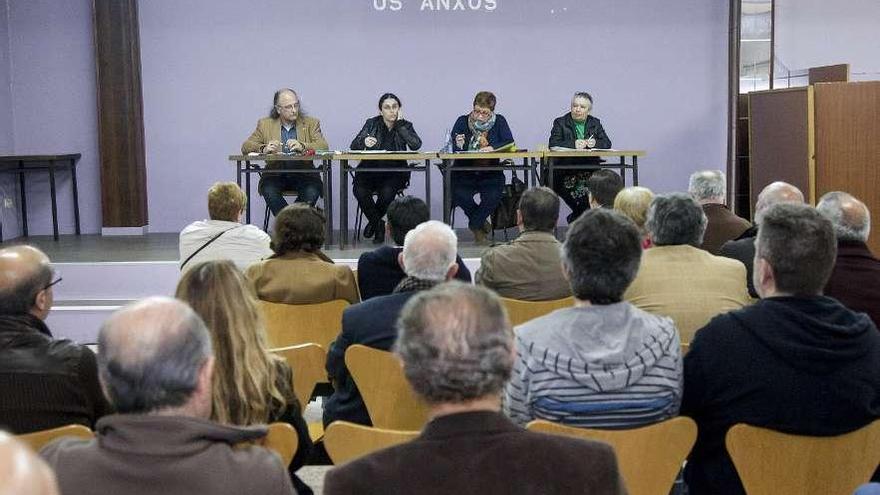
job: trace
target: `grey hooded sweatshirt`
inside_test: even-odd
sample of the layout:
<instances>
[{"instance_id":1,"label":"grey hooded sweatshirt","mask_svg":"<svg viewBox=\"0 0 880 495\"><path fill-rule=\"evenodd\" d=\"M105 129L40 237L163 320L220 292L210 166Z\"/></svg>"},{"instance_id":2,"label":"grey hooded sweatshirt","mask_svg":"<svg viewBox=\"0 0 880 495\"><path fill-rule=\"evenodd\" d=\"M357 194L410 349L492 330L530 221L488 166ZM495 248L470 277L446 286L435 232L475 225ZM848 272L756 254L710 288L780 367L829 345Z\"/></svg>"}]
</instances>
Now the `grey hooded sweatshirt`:
<instances>
[{"instance_id":1,"label":"grey hooded sweatshirt","mask_svg":"<svg viewBox=\"0 0 880 495\"><path fill-rule=\"evenodd\" d=\"M524 425L534 419L542 419L574 426L601 428L627 428L654 423L677 415L682 397L682 365L679 336L672 319L647 313L626 302L612 304L566 308L528 322L515 328L517 357L511 379L506 388L504 406L506 414L517 423Z\"/></svg>"}]
</instances>

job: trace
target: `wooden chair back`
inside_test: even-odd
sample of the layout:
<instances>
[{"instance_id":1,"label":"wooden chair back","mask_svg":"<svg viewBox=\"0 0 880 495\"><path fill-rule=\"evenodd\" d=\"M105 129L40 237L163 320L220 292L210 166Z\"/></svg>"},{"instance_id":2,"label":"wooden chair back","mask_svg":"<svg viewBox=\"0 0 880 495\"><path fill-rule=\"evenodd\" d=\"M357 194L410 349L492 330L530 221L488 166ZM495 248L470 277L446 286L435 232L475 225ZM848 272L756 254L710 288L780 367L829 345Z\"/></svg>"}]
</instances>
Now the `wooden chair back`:
<instances>
[{"instance_id":1,"label":"wooden chair back","mask_svg":"<svg viewBox=\"0 0 880 495\"><path fill-rule=\"evenodd\" d=\"M508 316L512 326L516 326L549 313L555 310L573 306L574 302L573 297L547 301L525 301L501 297L501 300L507 310Z\"/></svg>"},{"instance_id":2,"label":"wooden chair back","mask_svg":"<svg viewBox=\"0 0 880 495\"><path fill-rule=\"evenodd\" d=\"M680 470L696 439L697 427L694 420L681 416L651 425L627 430L603 430L571 427L542 420L535 420L526 425L529 430L534 431L600 441L610 444L616 452L620 471L630 495L653 495L669 493Z\"/></svg>"},{"instance_id":3,"label":"wooden chair back","mask_svg":"<svg viewBox=\"0 0 880 495\"><path fill-rule=\"evenodd\" d=\"M374 427L394 430L415 431L420 430L427 420L427 407L416 395L406 380L399 360L390 352L375 349L355 343L348 348L345 355L345 363L363 399Z\"/></svg>"},{"instance_id":4,"label":"wooden chair back","mask_svg":"<svg viewBox=\"0 0 880 495\"><path fill-rule=\"evenodd\" d=\"M330 344L341 331L342 313L345 308L349 306L348 300L335 300L323 303L298 305L258 301L264 317L269 345L272 349L310 343L315 343L328 350Z\"/></svg>"},{"instance_id":5,"label":"wooden chair back","mask_svg":"<svg viewBox=\"0 0 880 495\"><path fill-rule=\"evenodd\" d=\"M293 372L294 391L303 410L308 403L317 384L327 382L328 378L325 367L327 354L324 348L317 344L303 344L299 345L272 349L272 352L284 358Z\"/></svg>"},{"instance_id":6,"label":"wooden chair back","mask_svg":"<svg viewBox=\"0 0 880 495\"><path fill-rule=\"evenodd\" d=\"M880 419L862 428L844 435L828 437L816 437L787 434L768 429L742 424L735 425L729 429L726 438L726 446L748 495L772 494L777 495L851 495L858 486L869 481L880 460Z\"/></svg>"},{"instance_id":7,"label":"wooden chair back","mask_svg":"<svg viewBox=\"0 0 880 495\"><path fill-rule=\"evenodd\" d=\"M244 442L237 447L245 447L249 445L258 445L266 448L278 454L284 466L289 466L298 448L298 436L296 431L290 424L283 422L276 422L268 425L268 432L266 436L254 442Z\"/></svg>"},{"instance_id":8,"label":"wooden chair back","mask_svg":"<svg viewBox=\"0 0 880 495\"><path fill-rule=\"evenodd\" d=\"M64 426L25 434L17 435L17 438L31 447L37 453L42 447L58 438L65 437L74 437L84 439L90 439L94 438L94 434L91 429L85 426L77 424L73 424Z\"/></svg>"},{"instance_id":9,"label":"wooden chair back","mask_svg":"<svg viewBox=\"0 0 880 495\"><path fill-rule=\"evenodd\" d=\"M419 435L419 431L405 431L393 430L365 426L343 421L336 421L327 426L324 436L324 444L328 454L334 464L338 465L382 449L410 441Z\"/></svg>"}]
</instances>

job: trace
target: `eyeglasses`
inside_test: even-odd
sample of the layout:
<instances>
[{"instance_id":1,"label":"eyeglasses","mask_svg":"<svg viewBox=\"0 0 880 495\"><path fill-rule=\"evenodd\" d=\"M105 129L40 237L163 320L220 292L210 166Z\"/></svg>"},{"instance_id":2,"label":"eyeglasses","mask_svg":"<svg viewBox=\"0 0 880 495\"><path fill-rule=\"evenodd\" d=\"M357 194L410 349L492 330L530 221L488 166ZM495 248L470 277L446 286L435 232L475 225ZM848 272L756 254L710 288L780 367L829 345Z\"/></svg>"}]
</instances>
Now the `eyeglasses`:
<instances>
[{"instance_id":1,"label":"eyeglasses","mask_svg":"<svg viewBox=\"0 0 880 495\"><path fill-rule=\"evenodd\" d=\"M280 105L276 105L277 108L289 111L293 110L299 107L299 104L289 104L287 105L282 106Z\"/></svg>"},{"instance_id":2,"label":"eyeglasses","mask_svg":"<svg viewBox=\"0 0 880 495\"><path fill-rule=\"evenodd\" d=\"M486 109L480 109L474 108L473 112L475 115L484 116L488 116L492 114L492 110Z\"/></svg>"},{"instance_id":3,"label":"eyeglasses","mask_svg":"<svg viewBox=\"0 0 880 495\"><path fill-rule=\"evenodd\" d=\"M53 272L53 278L56 278L55 279L45 286L44 286L42 290L46 290L59 283L63 280L63 277L59 274Z\"/></svg>"}]
</instances>

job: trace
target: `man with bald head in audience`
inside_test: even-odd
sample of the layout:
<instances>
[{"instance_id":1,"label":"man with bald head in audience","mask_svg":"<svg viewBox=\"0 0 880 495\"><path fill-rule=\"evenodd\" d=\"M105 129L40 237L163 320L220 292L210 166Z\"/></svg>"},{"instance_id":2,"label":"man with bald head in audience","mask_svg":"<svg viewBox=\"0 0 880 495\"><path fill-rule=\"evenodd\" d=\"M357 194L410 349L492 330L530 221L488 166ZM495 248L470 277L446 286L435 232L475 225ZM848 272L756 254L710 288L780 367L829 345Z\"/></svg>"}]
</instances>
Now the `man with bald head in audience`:
<instances>
[{"instance_id":1,"label":"man with bald head in audience","mask_svg":"<svg viewBox=\"0 0 880 495\"><path fill-rule=\"evenodd\" d=\"M326 476L324 489L327 495L358 494L420 494L574 494L616 495L626 493L618 469L615 454L608 444L525 431L500 414L502 389L511 374L514 358L513 334L504 308L497 296L487 289L458 282L450 282L418 294L408 301L398 321L399 336L394 350L403 363L403 372L413 389L429 406L429 420L418 437L412 441L371 454L330 470Z\"/></svg>"},{"instance_id":2,"label":"man with bald head in audience","mask_svg":"<svg viewBox=\"0 0 880 495\"><path fill-rule=\"evenodd\" d=\"M735 215L726 204L726 192L727 187L725 174L718 170L704 170L693 173L689 179L688 193L700 204L707 218L707 224L701 248L713 254L719 254L719 250L724 243L737 238L750 228L751 224L746 220Z\"/></svg>"},{"instance_id":3,"label":"man with bald head in audience","mask_svg":"<svg viewBox=\"0 0 880 495\"><path fill-rule=\"evenodd\" d=\"M60 495L53 471L28 446L7 433L0 431L0 495Z\"/></svg>"},{"instance_id":4,"label":"man with bald head in audience","mask_svg":"<svg viewBox=\"0 0 880 495\"><path fill-rule=\"evenodd\" d=\"M96 420L108 412L108 406L100 388L94 354L88 348L66 340L56 340L44 322L53 304L53 286L61 280L51 269L49 258L39 249L25 245L0 249L0 398L0 427L21 434L71 424L81 424L91 428Z\"/></svg>"},{"instance_id":5,"label":"man with bald head in audience","mask_svg":"<svg viewBox=\"0 0 880 495\"><path fill-rule=\"evenodd\" d=\"M199 493L217 495L249 494L290 495L294 493L286 468L276 454L255 446L235 448L236 444L260 440L266 433L265 427L239 427L209 422L212 408L212 382L214 362L210 336L201 318L183 302L168 298L149 298L132 304L113 314L102 326L99 336L98 362L102 385L119 414L102 418L96 426L96 440L62 439L45 446L40 453L55 470L62 493L83 495L115 494L144 495L160 492L164 495L179 495Z\"/></svg>"},{"instance_id":6,"label":"man with bald head in audience","mask_svg":"<svg viewBox=\"0 0 880 495\"><path fill-rule=\"evenodd\" d=\"M867 315L849 310L834 299L821 295L834 265L837 243L830 221L808 204L775 204L763 212L756 244L754 278L761 300L746 308L719 315L697 332L684 359L685 382L681 414L693 418L698 425L698 437L685 469L685 477L692 495L746 495L725 447L725 435L732 425L742 423L800 435L829 436L850 432L868 424L880 416L880 333Z\"/></svg>"},{"instance_id":7,"label":"man with bald head in audience","mask_svg":"<svg viewBox=\"0 0 880 495\"><path fill-rule=\"evenodd\" d=\"M336 420L343 420L366 425L372 424L361 396L345 364L345 352L352 344L360 344L382 350L389 350L397 339L396 321L405 303L420 291L426 290L453 278L458 271L456 234L447 224L432 220L420 224L406 234L398 261L406 275L390 295L378 296L345 309L342 319L342 330L329 349L326 366L329 377L333 381L335 390L325 403L323 417L325 426Z\"/></svg>"},{"instance_id":8,"label":"man with bald head in audience","mask_svg":"<svg viewBox=\"0 0 880 495\"><path fill-rule=\"evenodd\" d=\"M759 298L753 283L753 263L755 251L755 241L763 212L773 205L781 203L804 203L804 195L797 187L782 181L777 181L768 185L759 193L755 207L755 224L734 240L725 242L721 247L718 255L738 260L744 264L747 270L747 281L749 293L752 298Z\"/></svg>"},{"instance_id":9,"label":"man with bald head in audience","mask_svg":"<svg viewBox=\"0 0 880 495\"><path fill-rule=\"evenodd\" d=\"M870 233L870 213L866 205L853 196L844 192L835 191L827 193L820 198L817 209L831 221L836 235L838 251L834 269L824 291L825 295L837 299L850 309L867 313L876 325L880 325L880 262L868 248L867 243Z\"/></svg>"}]
</instances>

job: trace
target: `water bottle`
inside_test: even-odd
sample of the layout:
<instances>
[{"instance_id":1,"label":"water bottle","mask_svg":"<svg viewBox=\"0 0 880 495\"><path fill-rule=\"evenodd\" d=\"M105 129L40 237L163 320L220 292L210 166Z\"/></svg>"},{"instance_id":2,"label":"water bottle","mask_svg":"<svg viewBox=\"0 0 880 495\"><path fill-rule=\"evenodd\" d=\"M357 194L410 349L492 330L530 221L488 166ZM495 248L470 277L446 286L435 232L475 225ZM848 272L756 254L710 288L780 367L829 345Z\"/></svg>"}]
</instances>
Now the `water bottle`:
<instances>
[{"instance_id":1,"label":"water bottle","mask_svg":"<svg viewBox=\"0 0 880 495\"><path fill-rule=\"evenodd\" d=\"M443 147L441 148L440 152L445 153L452 153L454 150L453 143L451 137L451 129L447 127L444 132L444 137L442 142L444 143Z\"/></svg>"}]
</instances>

